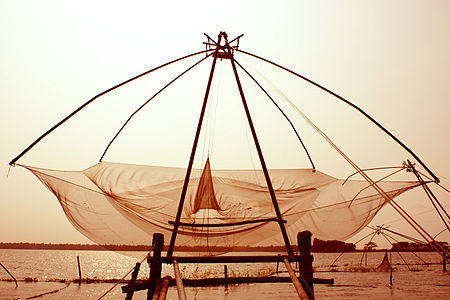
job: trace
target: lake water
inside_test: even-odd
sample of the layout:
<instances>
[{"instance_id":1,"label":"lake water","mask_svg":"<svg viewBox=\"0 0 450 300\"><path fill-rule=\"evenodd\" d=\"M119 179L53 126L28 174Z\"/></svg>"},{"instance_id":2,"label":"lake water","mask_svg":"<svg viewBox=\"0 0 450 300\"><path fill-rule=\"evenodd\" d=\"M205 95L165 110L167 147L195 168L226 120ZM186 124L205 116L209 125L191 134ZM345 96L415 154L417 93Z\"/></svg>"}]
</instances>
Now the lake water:
<instances>
[{"instance_id":1,"label":"lake water","mask_svg":"<svg viewBox=\"0 0 450 300\"><path fill-rule=\"evenodd\" d=\"M19 287L15 287L8 274L0 267L0 299L24 299L43 294L39 299L97 299L115 284L109 283L92 283L79 285L70 281L78 278L77 256L80 257L83 278L100 279L120 279L140 260L113 252L103 251L31 250L10 250L0 249L0 261L19 281ZM345 253L339 258L330 271L330 266L339 254L335 253L314 253L315 278L333 278L335 282L334 286L326 285L315 285L316 299L449 299L450 289L450 274L442 272L441 257L435 253L417 253L418 257L411 253L391 254L395 269L393 273L393 286L389 288L389 272L365 272L360 266L362 253ZM214 287L186 287L187 299L279 299L297 299L297 293L291 283L264 283L262 284L249 284ZM183 277L194 278L223 277L223 265L211 264L184 264L180 266ZM276 263L268 264L228 264L228 276L261 276L276 270ZM381 262L384 252L372 252L367 256L367 267L375 267ZM125 295L121 293L120 284L102 299L124 299ZM147 264L143 262L138 278L148 278L149 270ZM173 276L172 265L163 265L163 275ZM177 299L176 287L170 287L167 299ZM146 293L141 291L135 293L134 299L146 299ZM145 252L134 252L133 256L145 258ZM422 260L432 264L424 266ZM366 266L365 257L361 265ZM284 269L280 263L280 270Z\"/></svg>"}]
</instances>

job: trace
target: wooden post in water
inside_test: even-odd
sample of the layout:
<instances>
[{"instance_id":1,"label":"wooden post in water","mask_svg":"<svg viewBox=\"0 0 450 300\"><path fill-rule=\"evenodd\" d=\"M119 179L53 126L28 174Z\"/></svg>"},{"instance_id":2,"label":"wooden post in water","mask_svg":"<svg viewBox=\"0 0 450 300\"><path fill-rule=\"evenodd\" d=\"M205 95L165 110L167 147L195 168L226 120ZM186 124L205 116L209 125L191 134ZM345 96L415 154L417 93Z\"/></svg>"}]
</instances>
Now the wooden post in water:
<instances>
[{"instance_id":1,"label":"wooden post in water","mask_svg":"<svg viewBox=\"0 0 450 300\"><path fill-rule=\"evenodd\" d=\"M228 277L227 270L227 265L224 265L224 272L225 284L225 288L228 288L228 284L227 281Z\"/></svg>"},{"instance_id":2,"label":"wooden post in water","mask_svg":"<svg viewBox=\"0 0 450 300\"><path fill-rule=\"evenodd\" d=\"M155 292L156 288L158 282L161 277L162 266L161 261L161 253L163 249L164 245L164 235L160 233L154 233L152 243L153 249L153 253L152 257L147 259L150 267L150 275L147 296L148 300L152 299Z\"/></svg>"},{"instance_id":3,"label":"wooden post in water","mask_svg":"<svg viewBox=\"0 0 450 300\"><path fill-rule=\"evenodd\" d=\"M445 256L442 258L443 262L443 272L446 272L446 257Z\"/></svg>"},{"instance_id":4,"label":"wooden post in water","mask_svg":"<svg viewBox=\"0 0 450 300\"><path fill-rule=\"evenodd\" d=\"M298 246L300 254L299 266L300 276L304 279L300 281L304 289L308 295L309 299L314 299L313 271L312 267L313 257L311 254L311 237L312 235L310 231L302 231L297 234L297 238Z\"/></svg>"},{"instance_id":5,"label":"wooden post in water","mask_svg":"<svg viewBox=\"0 0 450 300\"><path fill-rule=\"evenodd\" d=\"M132 273L132 277L131 280L128 285L128 289L126 297L126 300L130 300L133 298L135 281L136 281L138 273L139 273L140 265L140 263L136 263L135 267Z\"/></svg>"},{"instance_id":6,"label":"wooden post in water","mask_svg":"<svg viewBox=\"0 0 450 300\"><path fill-rule=\"evenodd\" d=\"M81 285L82 275L81 271L80 262L79 256L77 256L78 271L79 273L79 285Z\"/></svg>"}]
</instances>

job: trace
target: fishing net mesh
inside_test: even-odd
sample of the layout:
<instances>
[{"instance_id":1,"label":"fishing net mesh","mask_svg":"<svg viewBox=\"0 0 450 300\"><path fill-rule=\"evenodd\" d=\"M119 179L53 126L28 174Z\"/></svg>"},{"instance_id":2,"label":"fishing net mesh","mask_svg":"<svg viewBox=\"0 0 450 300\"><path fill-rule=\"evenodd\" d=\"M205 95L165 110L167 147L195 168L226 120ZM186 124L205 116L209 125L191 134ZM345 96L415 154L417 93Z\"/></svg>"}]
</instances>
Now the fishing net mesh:
<instances>
[{"instance_id":1,"label":"fishing net mesh","mask_svg":"<svg viewBox=\"0 0 450 300\"><path fill-rule=\"evenodd\" d=\"M68 219L77 230L96 243L104 245L151 245L152 233L163 233L166 241L170 240L175 219L187 169L169 167L134 165L119 163L101 162L83 171L58 171L26 166L58 199ZM193 246L206 248L205 255L217 252L220 247L233 251L236 247L255 246L275 246L284 244L278 223L267 219L276 218L274 207L264 177L262 170L211 170L208 159L203 169L193 169L190 178L180 221L183 225L179 227L175 247ZM279 169L269 171L278 204L291 242L295 241L296 233L307 229L318 239L345 240L361 230L387 202L370 184L361 180L341 180L311 169ZM416 186L418 182L406 181L382 181L377 184L391 199Z\"/></svg>"}]
</instances>

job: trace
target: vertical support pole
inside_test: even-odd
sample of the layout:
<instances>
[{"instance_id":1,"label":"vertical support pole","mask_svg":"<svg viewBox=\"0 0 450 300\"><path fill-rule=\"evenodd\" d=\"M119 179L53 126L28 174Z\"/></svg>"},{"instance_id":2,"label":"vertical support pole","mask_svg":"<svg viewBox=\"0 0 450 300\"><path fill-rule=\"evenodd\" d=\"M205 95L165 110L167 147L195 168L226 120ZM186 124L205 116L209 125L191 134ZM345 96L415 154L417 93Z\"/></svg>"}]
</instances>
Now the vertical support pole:
<instances>
[{"instance_id":1,"label":"vertical support pole","mask_svg":"<svg viewBox=\"0 0 450 300\"><path fill-rule=\"evenodd\" d=\"M294 256L289 240L287 233L276 198L272 184L262 152L257 136L252 120L247 104L237 71L232 53L231 47L226 43L230 57L232 67L238 87L246 115L252 135L262 168L273 205L281 231L284 242L285 242L286 250L291 260Z\"/></svg>"},{"instance_id":2,"label":"vertical support pole","mask_svg":"<svg viewBox=\"0 0 450 300\"><path fill-rule=\"evenodd\" d=\"M301 280L302 285L305 285L304 288L308 295L309 299L314 299L313 271L312 267L313 257L311 254L311 237L312 235L310 231L302 231L297 234L297 238L298 246L300 254L299 266L300 276L305 280Z\"/></svg>"},{"instance_id":3,"label":"vertical support pole","mask_svg":"<svg viewBox=\"0 0 450 300\"><path fill-rule=\"evenodd\" d=\"M228 283L227 279L228 279L227 265L224 265L224 272L225 284L225 288L228 288Z\"/></svg>"},{"instance_id":4,"label":"vertical support pole","mask_svg":"<svg viewBox=\"0 0 450 300\"><path fill-rule=\"evenodd\" d=\"M392 260L392 250L389 251L390 256L389 259L390 275L390 285L392 288L393 282L393 275Z\"/></svg>"},{"instance_id":5,"label":"vertical support pole","mask_svg":"<svg viewBox=\"0 0 450 300\"><path fill-rule=\"evenodd\" d=\"M77 256L78 274L79 272L79 285L81 285L82 275L81 271L80 262L79 256Z\"/></svg>"},{"instance_id":6,"label":"vertical support pole","mask_svg":"<svg viewBox=\"0 0 450 300\"><path fill-rule=\"evenodd\" d=\"M140 265L141 265L140 263L136 263L135 267L132 273L132 277L127 287L128 288L126 298L126 300L130 300L133 298L135 281L136 281L138 273L139 273Z\"/></svg>"},{"instance_id":7,"label":"vertical support pole","mask_svg":"<svg viewBox=\"0 0 450 300\"><path fill-rule=\"evenodd\" d=\"M160 233L154 233L152 242L153 248L153 253L152 257L147 259L147 261L150 265L150 274L148 290L147 295L147 299L152 299L154 292L155 294L156 287L158 282L161 277L162 266L160 258L161 258L161 253L163 249L164 245L164 235Z\"/></svg>"},{"instance_id":8,"label":"vertical support pole","mask_svg":"<svg viewBox=\"0 0 450 300\"><path fill-rule=\"evenodd\" d=\"M443 272L446 272L447 268L446 270L446 258L444 257L442 258L443 266Z\"/></svg>"},{"instance_id":9,"label":"vertical support pole","mask_svg":"<svg viewBox=\"0 0 450 300\"><path fill-rule=\"evenodd\" d=\"M214 56L209 78L201 111L194 141L188 165L183 186L181 194L176 217L167 254L167 257L172 257L176 237L183 208L188 185L190 176L197 147L199 137L205 112L210 89L217 59L217 55L212 55ZM221 40L221 35L219 35L218 40L218 46ZM216 48L216 53L218 51Z\"/></svg>"}]
</instances>

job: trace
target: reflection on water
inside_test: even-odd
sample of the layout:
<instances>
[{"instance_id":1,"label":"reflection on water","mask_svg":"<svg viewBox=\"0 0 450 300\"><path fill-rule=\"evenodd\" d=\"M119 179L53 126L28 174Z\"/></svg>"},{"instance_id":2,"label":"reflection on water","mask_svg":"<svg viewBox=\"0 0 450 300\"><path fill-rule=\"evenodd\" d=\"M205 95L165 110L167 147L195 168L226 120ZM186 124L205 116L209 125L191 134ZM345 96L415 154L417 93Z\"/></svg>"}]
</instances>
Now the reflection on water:
<instances>
[{"instance_id":1,"label":"reflection on water","mask_svg":"<svg viewBox=\"0 0 450 300\"><path fill-rule=\"evenodd\" d=\"M393 288L388 287L389 272L368 272L359 266L376 267L382 260L384 252L369 253L367 260L359 253L344 253L330 269L330 266L339 254L335 253L314 253L315 278L335 278L335 286L315 285L317 299L335 298L340 299L356 298L379 299L421 299L425 298L446 299L450 285L450 274L442 272L439 255L435 253L418 253L418 257L411 253L392 254L393 265L395 269L393 276ZM0 281L0 299L23 298L58 289L63 290L46 297L59 298L88 299L97 298L113 285L108 283L79 285L72 283L66 288L65 283L53 282L60 280L73 280L78 278L77 260L76 256L80 257L82 274L83 278L100 279L120 279L140 260L116 253L104 251L31 250L0 250L0 260L18 280L37 279L37 283L18 282L20 287L16 289L14 283L7 281ZM288 299L297 297L295 290L291 284L281 283L265 284L250 284L230 286L226 289L222 287L187 288L188 299ZM185 264L180 266L184 278L224 277L224 265L214 264ZM228 276L265 276L275 271L277 267L276 263L260 264L228 264ZM139 274L140 279L148 278L149 270L148 266L144 261ZM119 286L109 295L109 299L123 299ZM172 265L163 265L163 274L173 276ZM176 289L170 288L167 299L177 299ZM0 269L0 280L10 279L8 274ZM135 299L145 299L145 292L137 292ZM136 252L133 256L145 258L146 252ZM433 264L423 265L423 260ZM282 263L278 269L283 270ZM338 272L351 270L355 272Z\"/></svg>"}]
</instances>

